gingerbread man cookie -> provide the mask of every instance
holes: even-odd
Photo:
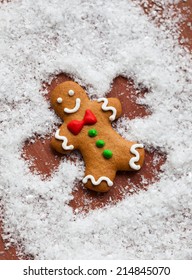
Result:
[[[51,93],[51,104],[56,113],[64,122],[56,132],[51,142],[52,147],[57,151],[64,154],[76,149],[79,150],[83,157],[85,164],[85,174],[83,181],[85,187],[98,192],[107,192],[113,184],[113,183],[117,170],[132,171],[140,169],[144,161],[144,152],[143,145],[134,142],[130,142],[122,138],[111,126],[111,122],[120,117],[122,110],[120,102],[117,98],[100,98],[94,101],[90,100],[83,88],[76,83],[71,81],[67,81],[58,85]]]

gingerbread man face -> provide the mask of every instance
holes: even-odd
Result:
[[[65,82],[57,86],[51,93],[51,104],[57,114],[65,121],[56,132],[51,142],[52,147],[59,152],[64,154],[76,149],[79,150],[83,157],[85,162],[85,176],[82,181],[86,187],[92,190],[100,192],[107,192],[112,186],[117,170],[124,170],[131,171],[140,169],[144,160],[144,152],[143,145],[133,142],[126,141],[112,128],[111,123],[121,115],[122,111],[121,105],[119,100],[115,98],[100,98],[94,101],[90,101],[84,90],[78,84],[71,82]]]
[[[87,95],[81,86],[80,87],[77,83],[70,81],[69,82],[58,85],[54,90],[51,95],[51,104],[57,114],[61,119],[66,120],[72,113],[73,115],[77,112],[81,110],[83,106],[84,108],[83,103],[87,103],[88,99]]]

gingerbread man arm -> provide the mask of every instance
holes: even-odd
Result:
[[[56,132],[54,136],[51,140],[51,144],[52,148],[56,150],[56,151],[60,153],[65,154],[75,149],[76,149],[76,144],[74,140],[74,136],[70,133],[65,124],[63,124]]]
[[[109,117],[110,122],[111,121],[113,121],[118,118],[119,118],[122,112],[122,107],[120,101],[116,98],[100,98],[96,101],[98,102],[102,102],[102,103],[101,107],[103,111],[108,111],[112,114]]]

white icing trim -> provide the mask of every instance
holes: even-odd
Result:
[[[130,152],[135,155],[135,156],[130,159],[129,164],[131,168],[135,170],[139,170],[141,167],[140,165],[136,165],[135,162],[138,162],[140,158],[139,152],[135,149],[139,148],[143,148],[144,147],[143,144],[133,144],[130,149]]]
[[[68,93],[69,96],[73,96],[75,92],[73,90],[69,90]]]
[[[75,107],[71,109],[67,108],[64,108],[64,112],[69,113],[74,113],[78,111],[79,110],[81,101],[79,97],[78,99],[77,97]]]
[[[107,106],[108,104],[108,99],[106,98],[100,98],[96,101],[99,102],[104,102],[102,105],[102,110],[105,111],[111,110],[113,112],[111,116],[109,118],[110,121],[114,121],[117,113],[117,110],[112,106]]]
[[[60,103],[58,104],[62,103],[63,99],[60,97],[58,98],[57,99],[57,103]]]
[[[105,176],[101,176],[96,182],[95,178],[91,175],[86,175],[88,176],[84,177],[82,181],[84,184],[87,183],[88,179],[90,179],[93,185],[98,185],[102,182],[100,181],[106,181],[108,185],[108,186],[112,186],[113,184],[113,183],[109,178]]]
[[[63,136],[61,136],[59,135],[60,129],[58,129],[55,134],[55,138],[58,140],[62,140],[63,141],[62,146],[63,149],[66,150],[73,150],[74,148],[74,146],[72,145],[67,145],[68,141],[67,137]]]

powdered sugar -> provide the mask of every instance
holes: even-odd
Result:
[[[191,258],[190,244],[191,224],[191,186],[192,146],[191,142],[192,120],[191,106],[192,94],[192,84],[191,55],[178,45],[176,29],[170,32],[154,25],[136,4],[128,0],[93,1],[73,0],[69,1],[47,0],[18,0],[11,3],[0,4],[0,22],[2,31],[0,48],[1,58],[0,64],[1,124],[0,136],[1,142],[1,180],[0,193],[3,209],[4,230],[10,234],[4,236],[16,243],[21,241],[27,253],[33,254],[36,259],[59,259],[74,258],[86,259],[143,258],[151,259]],[[43,81],[50,81],[52,76],[61,72],[69,73],[79,82],[86,86],[90,96],[104,97],[114,77],[120,74],[133,79],[137,85],[142,84],[151,90],[141,101],[151,107],[152,115],[143,119],[128,120],[122,117],[117,124],[117,129],[125,138],[142,142],[148,148],[152,146],[161,149],[168,154],[161,180],[150,187],[148,191],[127,197],[115,206],[93,211],[84,216],[80,214],[75,215],[68,204],[75,180],[83,178],[83,167],[79,161],[75,165],[65,160],[50,179],[42,181],[39,175],[30,174],[28,165],[21,156],[23,143],[35,134],[45,135],[53,132],[54,124],[58,119],[50,110],[41,90]]]

